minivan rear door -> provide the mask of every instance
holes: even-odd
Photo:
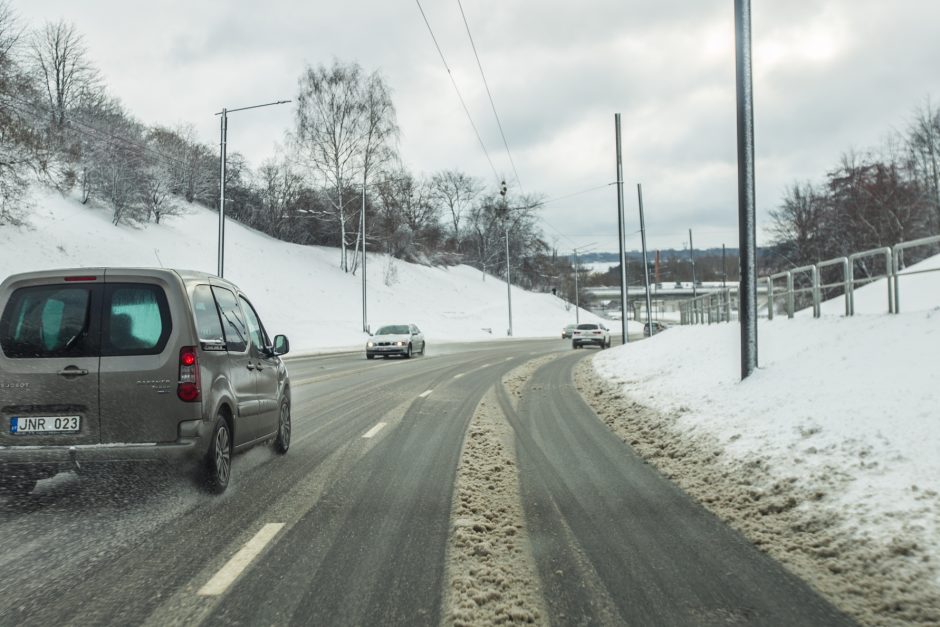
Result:
[[[107,272],[102,298],[100,388],[101,443],[121,443],[144,444],[171,442],[177,439],[179,422],[190,419],[199,412],[198,404],[185,404],[176,395],[181,344],[188,335],[184,312],[188,311],[181,282],[175,274],[162,270],[111,270]]]
[[[0,446],[85,445],[100,442],[99,399],[98,314],[101,302],[103,272],[99,270],[83,270],[81,275],[65,276],[42,272],[24,275],[0,289]]]

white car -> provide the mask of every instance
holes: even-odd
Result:
[[[584,345],[589,344],[599,345],[601,349],[611,347],[610,333],[606,326],[600,323],[581,323],[574,329],[572,337],[572,347],[575,349],[580,348]]]
[[[413,324],[382,325],[368,341],[366,347],[366,359],[373,359],[377,354],[386,357],[392,355],[399,355],[408,358],[417,353],[424,354],[426,345],[424,337],[419,328]]]

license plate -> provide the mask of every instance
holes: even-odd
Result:
[[[81,416],[29,416],[27,417],[12,417],[10,421],[10,433],[16,435],[24,434],[47,433],[74,433],[80,430]]]

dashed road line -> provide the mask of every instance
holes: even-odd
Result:
[[[418,395],[421,398],[425,398],[431,394],[433,390],[428,390]]]
[[[235,554],[198,592],[198,596],[217,596],[223,594],[235,580],[261,552],[264,548],[284,526],[284,523],[268,523]]]
[[[366,439],[374,437],[386,424],[385,422],[379,422],[372,428],[361,437]]]
[[[452,378],[457,379],[463,377],[465,373],[461,373],[456,375]]]

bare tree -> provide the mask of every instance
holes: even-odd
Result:
[[[347,191],[356,179],[367,183],[369,172],[386,154],[397,131],[395,116],[388,89],[379,75],[364,76],[361,67],[355,63],[344,64],[335,59],[332,66],[307,67],[300,79],[294,140],[300,154],[306,159],[314,173],[332,192],[332,207],[340,232],[340,266],[345,272],[350,270],[348,255],[350,224],[357,214],[354,202],[360,194],[351,197]]]
[[[18,51],[21,41],[22,31],[14,14],[5,0],[0,0],[0,106],[0,178],[0,225],[7,223],[20,224],[26,212],[20,204],[29,184],[29,177],[40,147],[39,138],[33,127],[34,115],[31,108],[22,99],[24,93],[28,93],[31,88],[30,82],[18,63]]]
[[[34,33],[31,46],[32,60],[45,94],[50,114],[50,122],[53,129],[60,131],[64,129],[68,113],[84,99],[97,97],[101,91],[98,73],[90,64],[82,36],[77,31],[74,25],[61,20],[54,23],[48,22],[38,31]]]
[[[770,211],[771,225],[769,229],[775,244],[781,247],[781,251],[792,265],[802,265],[822,261],[826,244],[824,240],[825,198],[808,183],[802,184],[793,183],[787,190],[780,207]]]
[[[431,181],[431,188],[432,200],[442,206],[449,215],[448,223],[452,230],[451,236],[454,243],[454,248],[458,253],[462,237],[461,222],[465,214],[470,208],[482,191],[482,184],[476,179],[456,170],[444,170],[433,175]]]
[[[316,68],[308,66],[301,77],[298,98],[295,139],[301,152],[313,169],[334,193],[332,205],[340,230],[340,267],[348,272],[347,253],[347,216],[349,199],[344,194],[346,187],[354,177],[358,166],[357,160],[363,139],[361,132],[362,122],[362,110],[359,89],[362,71],[358,64],[344,65],[336,60],[330,69],[322,65]]]
[[[393,141],[397,139],[398,129],[395,111],[391,98],[390,91],[378,71],[366,77],[363,94],[363,137],[361,157],[362,183],[362,203],[366,203],[365,192],[368,186],[369,176],[374,168],[380,168],[396,156]],[[360,210],[352,272],[355,273],[358,263],[361,243],[360,238],[365,234],[364,215]]]
[[[925,187],[931,191],[930,200],[933,210],[931,217],[931,231],[935,233],[940,232],[940,162],[940,115],[940,110],[934,109],[928,99],[924,107],[917,110],[914,121],[909,131],[909,144],[913,155],[915,171],[921,176],[925,183]]]

